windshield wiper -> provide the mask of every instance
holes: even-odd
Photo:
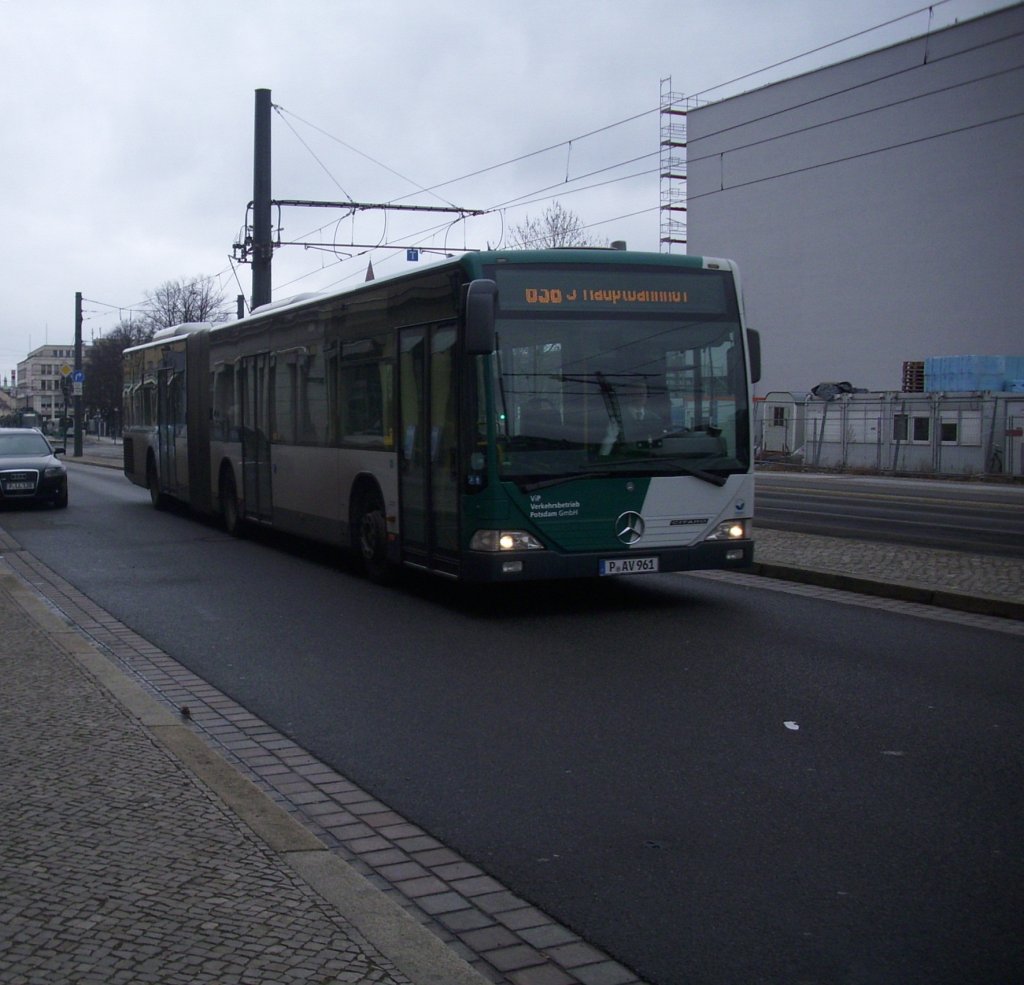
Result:
[[[697,478],[720,487],[726,485],[727,477],[696,467],[678,459],[651,457],[640,459],[624,460],[613,464],[626,466],[643,465],[656,469],[660,466],[669,465],[673,468]]]
[[[721,487],[727,485],[727,477],[712,473],[705,470],[684,465],[678,465],[680,469],[690,475],[714,485]]]
[[[563,484],[573,481],[609,477],[615,475],[614,471],[605,470],[598,472],[575,473],[554,477],[525,484],[520,488],[525,492],[530,492]]]
[[[669,465],[673,469],[720,487],[727,485],[727,477],[691,465],[678,459],[656,458],[644,458],[618,461],[614,462],[615,468],[604,467],[599,471],[589,471],[558,476],[529,483],[519,487],[527,493],[579,480],[614,477],[621,474],[620,466],[645,465],[657,470],[659,466]]]

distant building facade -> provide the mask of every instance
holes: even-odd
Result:
[[[17,410],[35,412],[46,426],[57,429],[65,410],[64,394],[61,385],[65,378],[62,369],[73,367],[75,350],[72,343],[41,346],[29,353],[25,360],[18,363],[14,393]]]
[[[759,392],[808,390],[821,380],[845,380],[872,390],[897,390],[900,366],[925,354],[1018,352],[1024,329],[1024,278],[1021,274],[1021,231],[1024,227],[1024,3],[1018,5],[688,112],[688,249],[695,254],[732,257],[740,264],[749,324],[762,332],[763,374]]]

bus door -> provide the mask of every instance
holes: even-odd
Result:
[[[268,522],[271,518],[272,503],[270,426],[270,353],[261,353],[240,359],[238,375],[241,391],[241,448],[244,510],[247,517]]]
[[[458,434],[456,411],[455,329],[453,325],[405,328],[399,332],[399,408],[400,412],[399,445],[399,499],[403,559],[436,570],[458,573]]]
[[[171,492],[176,492],[179,486],[177,472],[176,439],[179,420],[178,405],[181,393],[180,379],[176,379],[174,367],[163,367],[158,370],[157,379],[157,437],[158,471],[161,489]]]

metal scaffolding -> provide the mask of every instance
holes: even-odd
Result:
[[[660,235],[661,251],[671,253],[674,246],[681,246],[686,253],[687,233],[687,168],[686,164],[687,124],[686,117],[692,101],[681,94],[672,91],[671,77],[661,79],[660,96]]]

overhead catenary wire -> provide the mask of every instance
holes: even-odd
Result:
[[[869,108],[830,118],[819,123],[809,124],[764,138],[728,147],[730,152],[809,132],[818,129],[952,91],[1020,71],[1024,65],[1015,65],[1010,67],[934,89],[912,95],[902,99],[891,100]],[[913,65],[798,103],[792,104],[771,112],[701,134],[700,139],[705,140],[795,111],[825,102],[836,97],[848,94],[920,69],[920,65]],[[1006,37],[1001,37],[995,41],[988,41],[973,47],[959,50],[948,56],[930,61],[929,65],[937,65],[949,59],[972,53],[987,46],[1004,41]],[[688,164],[719,156],[720,151],[701,156],[688,155]],[[1015,38],[1020,33],[1009,36]]]
[[[523,205],[532,204],[546,199],[536,197],[543,192],[561,189],[560,193],[569,194],[574,191],[587,189],[566,189],[566,185],[585,180],[591,177],[621,168],[658,155],[658,151],[654,151],[611,165],[596,169],[571,179],[542,187],[488,207],[488,211],[503,209],[515,204]],[[655,169],[619,177],[587,187],[597,187],[620,180],[627,180],[634,177],[653,173],[659,169]],[[555,198],[557,194],[549,197]]]
[[[840,115],[706,153],[688,156],[688,163],[693,164],[722,157],[885,111],[973,86],[1022,71],[1024,65],[1017,64],[980,75],[973,75],[969,78],[898,99],[890,99],[865,109]],[[939,57],[932,56],[922,63],[915,63],[811,99],[701,134],[701,140],[709,139],[844,95],[921,70],[924,64],[932,68],[1021,36],[1023,32],[1015,32],[1008,35],[986,40]],[[690,195],[691,201],[726,191],[796,174],[803,173],[953,135],[1008,121],[1023,114],[1008,114],[987,120],[983,120],[863,150],[856,153],[819,161],[803,167],[763,175],[708,191]]]
[[[824,44],[694,93],[692,98],[699,98],[710,93],[802,59],[864,36],[949,3],[955,0],[936,0],[932,3],[831,42]],[[541,148],[427,187],[420,187],[420,191],[429,192],[500,169],[561,148],[569,148],[574,143],[659,112],[662,107],[658,106],[629,116],[625,118]],[[406,178],[410,183],[417,184]]]
[[[428,186],[424,186],[349,144],[325,130],[293,114],[295,118],[345,147],[415,186],[420,193],[436,193],[437,189],[483,175],[491,172],[570,145],[658,112],[660,107],[655,107],[614,122],[530,152],[481,168],[458,177]],[[409,193],[389,200],[394,203],[400,202],[416,193]],[[281,107],[274,107],[280,111],[287,112]]]
[[[656,169],[635,174],[627,175],[575,189],[565,188],[566,184],[573,184],[595,175],[608,172],[657,155],[657,151],[652,152],[597,169],[575,177],[570,177],[567,172],[566,182],[561,182],[525,193],[517,198],[493,205],[479,211],[483,213],[500,213],[502,217],[502,223],[504,227],[504,217],[503,210],[512,204],[516,203],[526,205],[533,204],[559,197],[559,195],[570,194],[577,192],[599,187],[622,180],[626,180],[654,173]],[[415,240],[418,236],[428,236],[439,232],[443,230],[447,232],[458,222],[463,220],[459,219],[452,223],[443,223],[414,234],[410,237]],[[297,240],[293,241],[293,245],[304,245],[304,241],[307,237],[322,233],[329,225],[336,225],[337,221],[323,224],[299,236]],[[608,130],[620,124],[615,123],[590,131],[585,134],[555,146],[563,146],[570,145],[573,141],[581,139],[586,136],[591,136]],[[291,280],[281,286],[289,286],[306,277],[312,276],[319,271],[311,270],[305,274]],[[622,122],[629,122],[656,111],[650,110],[640,114],[636,114]],[[552,148],[546,148],[514,160],[520,160],[545,152]],[[546,195],[540,193],[557,188],[556,194]],[[338,141],[355,152],[361,153],[343,141]],[[309,244],[314,247],[328,249],[324,244]],[[392,199],[391,203],[396,203],[410,196],[403,196],[402,198]],[[483,170],[492,170],[505,165],[499,164]],[[380,163],[368,155],[363,155],[375,163]],[[383,164],[381,166],[394,173],[398,174]],[[316,128],[326,135],[331,136],[320,128]],[[344,257],[338,262],[342,262],[349,257]],[[385,246],[382,237],[381,247]],[[425,188],[421,191],[431,191]],[[357,258],[363,254],[356,254]],[[456,181],[463,179],[452,179]],[[355,244],[344,244],[350,246]],[[403,238],[411,238],[407,236]],[[297,119],[302,119],[296,116]]]
[[[334,176],[323,162],[316,154],[305,140],[298,133],[278,106],[272,104],[272,108],[277,111],[278,116],[310,154],[328,177],[341,192],[349,199],[353,197],[341,184]]]
[[[747,80],[762,74],[793,63],[802,59],[864,36],[927,12],[931,14],[934,8],[942,6],[955,0],[933,0],[932,3],[831,42],[824,44],[750,72],[745,73],[732,79],[692,94],[692,98],[698,99],[705,96],[709,93]]]
[[[784,177],[810,172],[843,163],[923,143],[944,137],[968,132],[988,126],[1024,117],[1024,112],[1018,112],[987,120],[895,143],[797,168],[765,175],[731,184],[725,187],[689,196],[690,201]]]
[[[659,169],[655,168],[614,178],[573,189],[564,189],[560,192],[527,199],[513,199],[503,205],[495,206],[494,209],[504,208],[510,205],[525,206],[551,200],[557,198],[591,190],[624,181],[647,176],[658,173]],[[538,190],[537,196],[540,192],[550,191],[552,185],[547,188]]]
[[[333,134],[287,110],[283,106],[272,104],[275,110],[280,118],[286,122],[285,117],[286,113],[331,140],[414,186],[421,192],[429,192],[433,190],[424,188],[419,183],[386,164],[369,155]],[[450,206],[456,207],[439,195],[436,197]],[[298,136],[295,130],[288,124],[290,129]],[[304,146],[308,146],[303,142]]]
[[[558,193],[531,198],[525,201],[511,200],[511,203],[505,203],[494,206],[486,211],[499,213],[502,217],[502,223],[504,227],[504,209],[506,204],[529,205],[551,200],[558,197],[564,195],[591,190],[621,181],[650,175],[656,173],[658,169],[649,170],[615,178],[603,182],[599,182],[576,189],[565,189],[561,186],[552,186],[563,189]],[[450,223],[442,223],[414,233],[405,237],[413,242],[451,228],[457,223],[465,220],[460,218]],[[321,267],[317,270],[313,270],[290,280],[280,286],[286,288],[326,268]],[[655,210],[659,207],[655,206],[650,209],[639,210],[630,214],[617,217],[618,219],[627,218]],[[381,242],[374,248],[382,248],[395,249],[395,256],[407,247],[396,248]],[[609,223],[608,222],[616,221],[616,217],[589,224],[583,228]],[[356,254],[352,259],[358,259],[368,251],[365,249],[361,252]],[[350,257],[339,258],[338,263],[343,262]],[[539,189],[538,191],[548,191],[549,189]],[[607,169],[599,169],[596,173]],[[352,246],[356,244],[346,244]],[[381,262],[386,262],[387,258]]]
[[[502,224],[505,224],[503,210],[513,204],[528,205],[550,200],[560,196],[603,186],[609,184],[655,173],[656,169],[617,177],[605,182],[600,182],[579,188],[567,188],[565,184],[573,184],[598,174],[602,174],[657,155],[657,150],[596,169],[574,177],[567,176],[566,181],[536,189],[509,200],[491,205],[481,211],[485,213],[502,213]],[[416,234],[413,237],[435,233],[443,229],[450,229],[454,224],[443,223]],[[320,233],[332,223],[325,223],[298,237],[299,244],[309,236]],[[619,124],[611,124],[589,132],[583,136],[593,135],[609,129]],[[626,122],[630,122],[644,115],[648,115],[653,110],[627,118]],[[558,146],[569,144],[583,137],[577,137]],[[538,153],[545,153],[550,147],[526,156],[534,156]],[[554,194],[546,195],[540,193],[556,190]],[[485,170],[491,170],[504,165],[495,165]],[[307,276],[311,276],[316,271],[310,271]],[[517,160],[523,160],[525,156],[520,156]],[[401,199],[393,199],[392,202],[397,202]]]

